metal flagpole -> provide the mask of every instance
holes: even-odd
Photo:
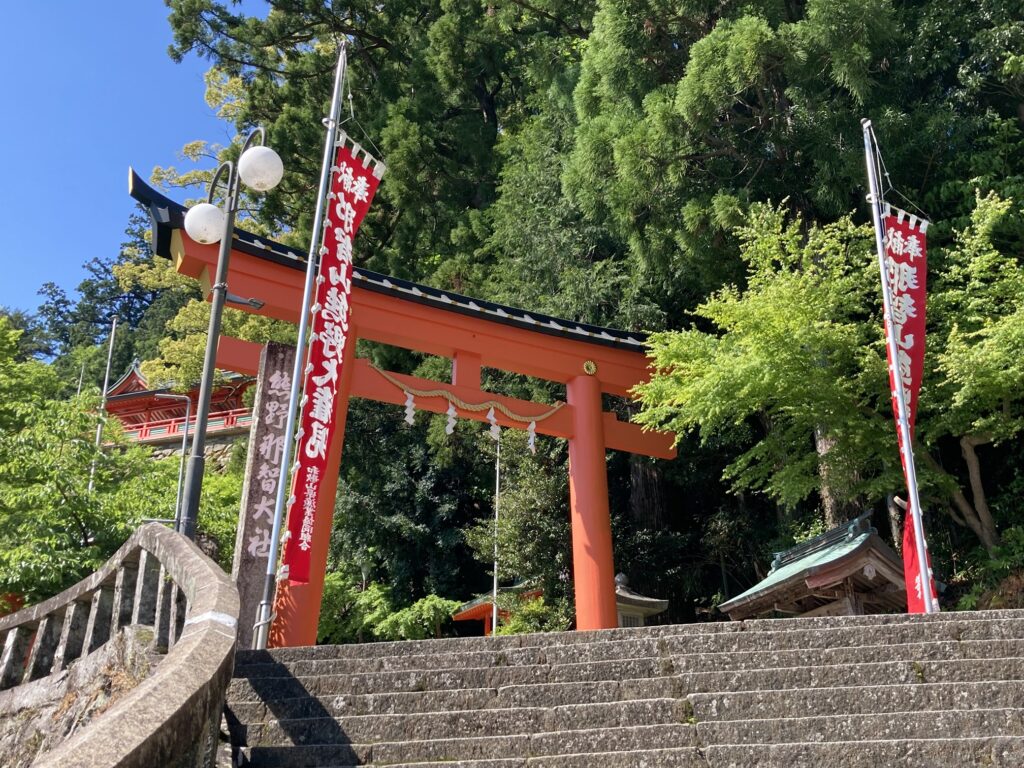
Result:
[[[890,379],[897,405],[897,418],[902,437],[901,444],[914,530],[920,584],[926,613],[933,613],[938,611],[931,589],[931,578],[921,512],[907,406],[901,379],[897,372],[898,350],[893,325],[891,299],[885,263],[885,248],[881,214],[882,204],[877,167],[874,154],[870,120],[863,118],[862,123],[870,194],[868,200],[871,205],[882,287],[885,326],[890,370]]]
[[[104,380],[101,395],[101,400],[100,411],[95,440],[95,448],[98,453],[101,443],[105,407],[107,399],[107,391],[109,384],[110,371],[118,317],[115,315],[112,320]],[[97,457],[94,456],[91,464],[88,487],[89,494],[93,491]]]
[[[324,119],[326,134],[317,202],[313,224],[299,324],[284,438],[281,466],[278,482],[266,577],[254,629],[254,648],[266,649],[272,616],[271,611],[276,582],[279,541],[290,485],[289,480],[292,449],[296,427],[298,403],[305,364],[305,341],[308,330],[311,300],[318,269],[325,206],[334,154],[342,102],[342,93],[347,64],[345,40],[340,44],[329,116]]]
[[[495,469],[494,525],[494,553],[492,599],[492,628],[491,633],[493,637],[498,625],[498,532],[500,489],[500,469],[501,439],[499,434],[497,441],[497,449]]]
[[[186,458],[188,451],[188,444],[189,424],[191,417],[191,397],[187,395],[168,393],[160,393],[155,395],[156,398],[171,399],[185,402],[186,407],[181,448],[181,456],[179,462],[178,483],[173,530],[181,533],[182,513],[182,504],[183,482]]]

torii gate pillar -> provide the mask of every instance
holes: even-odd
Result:
[[[572,543],[577,630],[606,629],[618,626],[615,596],[614,571],[603,423],[603,413],[600,382],[595,376],[584,375],[571,379],[566,386],[568,404],[572,406],[574,434],[569,440],[569,476]]]
[[[283,580],[279,582],[273,609],[276,617],[271,626],[269,648],[316,645],[318,626],[322,600],[339,474],[335,471],[324,474],[315,515],[310,560],[310,579],[306,584]],[[335,428],[327,450],[327,466],[340,467],[343,450],[349,400],[352,390],[355,365],[351,363],[341,367],[334,417]],[[343,358],[354,362],[357,336],[354,326],[346,339]]]

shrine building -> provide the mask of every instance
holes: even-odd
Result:
[[[174,394],[170,388],[152,388],[141,371],[137,359],[126,373],[110,385],[106,393],[105,410],[122,424],[124,433],[129,439],[139,443],[156,446],[165,444],[179,450],[185,427],[187,411],[192,411],[189,420],[189,435],[195,423],[195,404],[198,397],[198,385],[186,393],[191,402],[191,409],[180,397],[170,398],[165,395]],[[252,421],[252,410],[244,405],[243,395],[255,383],[252,377],[233,372],[227,372],[221,378],[222,384],[213,390],[207,433],[208,437],[233,438],[248,434]]]

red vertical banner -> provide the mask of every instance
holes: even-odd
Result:
[[[898,209],[890,209],[883,218],[884,232],[886,278],[892,317],[892,328],[898,360],[893,361],[887,347],[893,410],[903,459],[903,445],[905,438],[899,424],[896,386],[902,388],[912,440],[924,365],[927,259],[926,237],[927,223]],[[918,560],[912,513],[908,503],[904,521],[903,554],[909,613],[925,613],[920,564]],[[934,596],[935,592],[929,561],[928,578]]]
[[[310,341],[296,443],[296,469],[292,478],[292,493],[288,503],[288,536],[283,559],[290,582],[308,583],[314,518],[322,480],[326,472],[336,472],[339,468],[327,466],[326,456],[333,435],[335,404],[342,367],[351,314],[350,301],[353,271],[353,240],[369,208],[385,168],[357,144],[349,146],[347,138],[342,132],[339,139],[335,163],[332,168],[314,302],[311,308]]]
[[[918,558],[912,513],[908,505],[904,520],[903,541],[903,558],[907,597],[907,613],[927,613],[922,590],[921,570],[918,563]],[[928,562],[928,573],[932,591],[933,600],[937,603],[938,597],[931,571],[930,556],[926,551]]]

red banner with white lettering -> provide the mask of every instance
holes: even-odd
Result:
[[[292,479],[292,492],[288,507],[288,536],[283,559],[290,582],[308,583],[314,522],[322,481],[326,472],[339,469],[327,466],[327,455],[334,431],[336,397],[344,363],[344,350],[349,329],[351,288],[353,272],[353,240],[369,208],[385,168],[357,145],[347,146],[347,137],[342,133],[331,175],[314,302],[311,308],[310,342],[296,445],[297,466]]]
[[[895,363],[889,356],[890,383],[893,407],[902,460],[904,436],[899,425],[896,386],[902,386],[912,440],[924,365],[927,261],[926,240],[927,222],[898,209],[890,209],[884,217],[886,278],[890,296],[893,327],[898,359]],[[904,521],[903,556],[909,613],[925,613],[912,513],[908,502]],[[929,561],[929,583],[935,593]]]

